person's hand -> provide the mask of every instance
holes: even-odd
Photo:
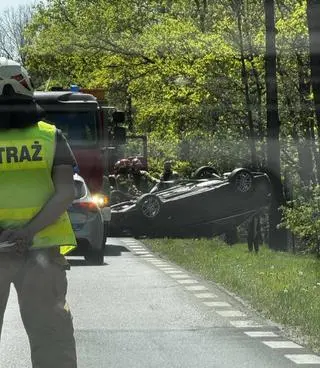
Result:
[[[13,229],[4,229],[6,230],[2,230],[0,236],[0,243],[7,242],[11,243],[11,237],[13,237],[14,231]]]
[[[30,246],[30,243],[27,243],[26,241],[18,239],[13,247],[13,248],[15,252],[18,256],[23,256],[28,250]]]
[[[15,252],[19,255],[23,255],[28,249],[32,244],[33,237],[34,235],[30,232],[28,228],[24,227],[26,228],[7,229],[3,231],[0,235],[0,243],[5,242],[12,243],[13,245],[12,247]]]

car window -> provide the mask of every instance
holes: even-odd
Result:
[[[62,112],[56,111],[52,112],[48,111],[50,112],[46,112],[46,119],[51,122],[54,123],[57,128],[60,129],[67,139],[71,146],[89,146],[93,144],[97,143],[97,138],[96,117],[94,112],[65,112],[67,111]]]

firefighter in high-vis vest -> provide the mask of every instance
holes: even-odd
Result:
[[[0,58],[0,225],[0,332],[11,283],[16,287],[21,315],[30,343],[32,364],[34,368],[75,368],[77,364],[76,351],[72,318],[66,302],[67,281],[66,276],[66,261],[62,253],[71,249],[77,244],[66,210],[74,198],[73,169],[76,163],[70,148],[61,132],[52,125],[40,120],[41,109],[35,104],[33,97],[33,87],[27,71],[19,64],[11,60]]]

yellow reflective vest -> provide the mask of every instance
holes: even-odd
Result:
[[[26,129],[13,129],[0,131],[0,226],[4,229],[15,227],[21,227],[30,221],[41,209],[54,193],[54,185],[51,176],[56,144],[56,127],[44,122],[40,122],[34,126]],[[67,212],[64,212],[56,222],[37,233],[33,239],[32,248],[46,248],[54,246],[61,246],[62,252],[64,254],[73,249],[76,244],[76,241]]]

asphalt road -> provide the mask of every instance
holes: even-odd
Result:
[[[211,283],[207,283],[171,263],[161,260],[142,248],[139,242],[129,238],[108,239],[110,249],[104,266],[87,266],[81,258],[72,259],[72,268],[69,274],[69,303],[74,315],[79,367],[84,368],[233,368],[285,368],[301,366],[306,367],[320,367],[320,358],[301,346],[295,344],[283,336],[277,326],[263,319],[247,308],[238,300]],[[22,325],[18,310],[15,292],[12,290],[6,313],[0,351],[0,367],[11,368],[31,368],[27,337]]]

